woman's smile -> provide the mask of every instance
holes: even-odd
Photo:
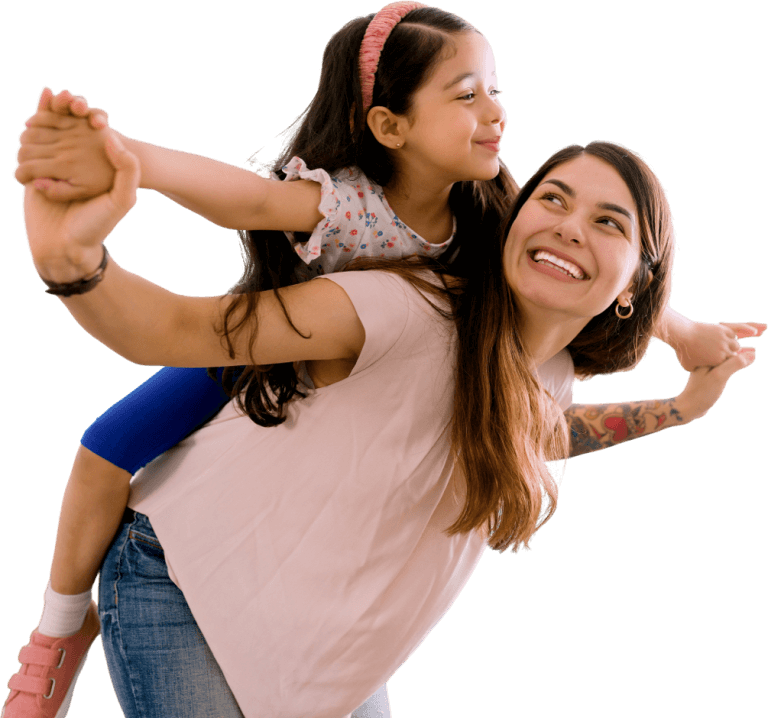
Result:
[[[546,260],[546,259],[535,262],[529,253],[527,252],[528,264],[534,271],[539,272],[559,281],[571,284],[580,284],[590,278],[586,276],[580,279],[572,276],[564,269]]]

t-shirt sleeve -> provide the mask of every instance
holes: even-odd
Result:
[[[230,399],[219,383],[208,376],[207,369],[163,368],[101,415],[86,431],[81,442],[89,450],[132,474],[182,440],[213,417]]]
[[[415,291],[407,281],[392,273],[373,270],[366,271],[350,271],[330,274],[322,277],[333,281],[344,289],[350,299],[365,330],[365,344],[350,376],[357,374],[367,369],[386,355],[398,342],[403,335],[412,314],[411,303],[416,297],[412,296]]]
[[[550,393],[561,408],[565,411],[572,403],[572,387],[575,377],[575,369],[570,353],[567,349],[563,349],[557,354],[538,368],[540,382]]]

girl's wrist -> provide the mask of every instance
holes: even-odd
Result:
[[[670,308],[666,309],[664,316],[663,328],[664,336],[660,337],[663,341],[676,350],[687,342],[690,334],[690,331],[694,324],[691,320],[678,313]]]
[[[148,178],[144,176],[148,174],[145,170],[148,165],[146,161],[146,156],[147,148],[151,146],[146,143],[125,136],[117,132],[120,139],[127,150],[138,158],[139,162],[140,172],[139,187],[143,189],[152,189],[151,185],[148,182]]]

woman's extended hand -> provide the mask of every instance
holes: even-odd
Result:
[[[27,121],[27,129],[21,136],[21,147],[18,154],[19,166],[16,171],[16,179],[24,185],[36,179],[35,187],[51,200],[65,202],[97,196],[110,190],[114,179],[114,169],[106,157],[104,149],[108,116],[102,110],[89,108],[86,99],[64,91],[55,96],[47,87],[41,95],[37,113]]]
[[[730,357],[716,367],[700,367],[691,372],[687,385],[681,394],[677,397],[676,406],[686,423],[704,416],[720,397],[727,382],[734,373],[752,364],[755,358],[755,348],[741,348],[736,355]]]
[[[25,217],[29,242],[36,268],[40,275],[46,279],[59,283],[76,281],[96,270],[102,258],[101,244],[115,226],[135,204],[140,171],[138,159],[125,148],[116,132],[105,130],[107,134],[105,144],[106,155],[115,171],[114,184],[109,192],[88,200],[60,203],[49,200],[31,184],[26,184],[25,199]]]

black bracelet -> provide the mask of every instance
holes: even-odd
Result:
[[[52,282],[41,277],[42,281],[49,287],[46,291],[46,293],[53,295],[66,297],[83,294],[93,289],[103,278],[109,255],[106,246],[102,244],[103,250],[103,257],[99,266],[91,277],[81,279],[77,281],[69,283],[58,283]]]

